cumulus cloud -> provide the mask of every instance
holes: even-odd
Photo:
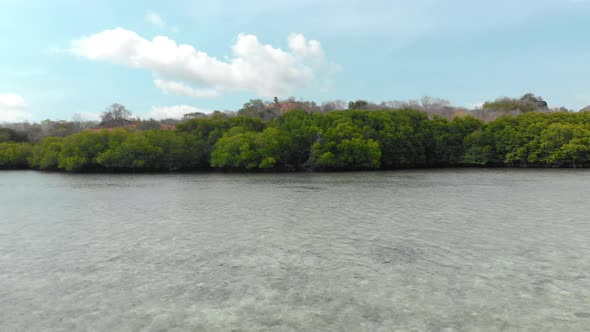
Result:
[[[309,57],[318,60],[324,60],[324,55],[323,51],[319,42],[315,40],[308,40],[301,34],[291,34],[288,38],[288,44],[290,49],[297,55],[303,57]]]
[[[208,113],[211,111],[201,109],[188,105],[175,105],[173,106],[153,106],[150,112],[144,115],[146,118],[163,119],[167,119],[171,118],[176,119],[182,118],[185,114],[198,112],[203,113]]]
[[[12,93],[0,93],[0,122],[16,122],[30,120],[32,117],[32,115],[26,111],[27,105],[24,98],[18,94]]]
[[[260,42],[256,36],[247,34],[240,34],[231,49],[233,56],[226,60],[220,60],[187,44],[179,44],[166,36],[157,36],[151,40],[146,39],[132,31],[121,28],[102,31],[102,32],[73,41],[69,52],[94,61],[109,62],[149,70],[156,78],[155,85],[166,93],[177,93],[197,97],[209,97],[228,91],[250,91],[264,97],[283,97],[291,94],[297,90],[308,86],[322,75],[338,70],[338,66],[327,61],[323,49],[317,40],[307,40],[302,34],[294,34],[288,37],[288,50],[283,50]]]

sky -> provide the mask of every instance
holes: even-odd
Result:
[[[455,105],[469,107],[504,96],[518,97],[530,91],[541,96],[553,107],[562,106],[577,110],[590,104],[590,0],[417,0],[413,1],[389,0],[306,0],[194,1],[182,0],[156,1],[0,0],[0,121],[41,121],[45,119],[70,119],[77,113],[89,120],[95,119],[110,103],[121,103],[141,118],[177,117],[193,111],[236,110],[249,99],[295,98],[317,101],[368,99],[374,101],[417,99],[425,95],[446,99]]]

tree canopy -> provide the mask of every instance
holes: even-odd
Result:
[[[207,117],[196,117],[178,124],[175,130],[125,128],[84,131],[62,137],[47,137],[36,143],[18,142],[13,131],[1,131],[7,139],[0,143],[0,168],[24,168],[72,171],[138,171],[143,170],[164,171],[218,169],[254,171],[268,170],[283,171],[306,170],[362,170],[457,166],[577,167],[590,166],[590,112],[570,113],[565,112],[549,113],[527,112],[518,116],[506,115],[487,123],[470,116],[458,117],[451,120],[414,110],[347,110],[324,113],[311,113],[304,111],[289,111],[269,122],[246,116],[227,116],[223,112]]]

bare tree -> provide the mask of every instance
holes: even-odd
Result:
[[[102,126],[113,127],[126,125],[130,122],[130,118],[132,114],[125,106],[117,103],[115,103],[106,108],[106,110],[101,115],[101,121],[100,125]]]
[[[92,121],[88,120],[85,116],[79,113],[75,113],[72,117],[72,126],[74,131],[77,132],[90,128],[96,125],[97,123],[96,121]]]
[[[347,108],[347,103],[341,100],[336,100],[334,101],[330,101],[322,103],[320,110],[325,113],[328,112],[340,110],[343,110]]]

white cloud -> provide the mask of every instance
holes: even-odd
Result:
[[[157,27],[161,28],[165,28],[168,26],[158,13],[153,12],[151,11],[147,11],[144,17],[145,21]]]
[[[175,94],[203,98],[210,98],[219,96],[220,94],[217,90],[213,89],[194,89],[186,85],[179,82],[170,81],[166,81],[159,79],[155,79],[154,83],[160,90],[167,94]]]
[[[17,94],[13,93],[3,93],[5,94],[0,94],[0,109],[16,109],[21,110],[26,108],[27,106],[25,101],[23,97]]]
[[[304,61],[308,61],[316,70],[318,69],[326,71],[330,73],[338,72],[342,69],[340,65],[327,61],[324,51],[321,46],[320,42],[316,40],[308,40],[301,34],[291,34],[288,38],[288,45],[295,55],[296,56]]]
[[[318,41],[306,39],[303,35],[297,34],[291,35],[288,40],[289,51],[261,43],[255,35],[240,34],[232,48],[233,55],[230,59],[223,61],[209,55],[186,44],[178,44],[166,36],[157,36],[150,41],[132,31],[121,28],[111,29],[73,41],[70,49],[70,53],[96,61],[104,61],[149,70],[156,78],[155,84],[167,93],[177,93],[207,97],[227,91],[250,91],[265,97],[283,97],[291,94],[297,90],[308,86],[317,79],[319,75],[331,73],[338,68],[335,64],[328,62]],[[182,83],[190,84],[195,87],[189,87]]]
[[[2,93],[0,96],[0,122],[17,122],[30,120],[33,116],[28,112],[26,111],[27,105],[24,98],[18,94],[12,93]]]
[[[208,113],[211,111],[197,108],[192,106],[186,105],[175,105],[173,106],[153,106],[151,111],[145,114],[144,118],[165,119],[172,118],[177,119],[182,118],[185,114],[198,112],[203,113]]]

